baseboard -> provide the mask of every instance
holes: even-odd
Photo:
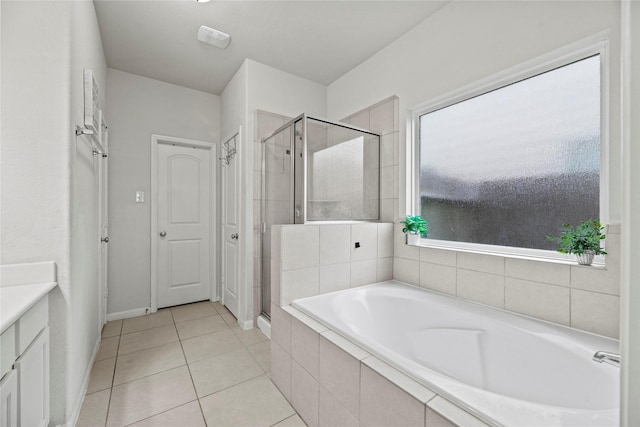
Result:
[[[270,322],[265,316],[261,315],[257,318],[257,325],[258,327],[267,337],[271,339],[271,326]]]
[[[85,372],[81,386],[78,394],[75,399],[75,403],[71,412],[67,418],[66,427],[73,427],[77,424],[84,399],[89,383],[92,369],[101,344],[101,336],[99,336],[89,363]]]
[[[238,320],[238,323],[240,327],[244,330],[249,330],[254,328],[254,320],[252,319],[250,320],[242,321]]]
[[[149,307],[143,307],[145,308],[140,308],[124,311],[112,313],[107,313],[107,321],[111,321],[135,317],[147,314],[151,311]]]

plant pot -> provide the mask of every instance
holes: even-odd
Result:
[[[417,234],[407,233],[406,236],[406,243],[409,245],[418,246],[420,241],[420,236]]]
[[[576,254],[576,257],[579,265],[591,265],[593,261],[595,255],[595,251],[591,250],[586,250],[581,254]]]

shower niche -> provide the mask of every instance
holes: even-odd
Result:
[[[262,140],[262,205],[261,209],[262,231],[262,250],[261,305],[263,314],[270,317],[271,239],[271,229],[273,225],[311,223],[315,222],[380,221],[380,138],[378,134],[344,124],[332,122],[305,115],[301,115],[279,128],[270,136]]]

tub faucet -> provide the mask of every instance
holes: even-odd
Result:
[[[620,367],[620,356],[621,355],[603,351],[598,351],[593,355],[593,360],[599,363],[607,363],[616,367]]]

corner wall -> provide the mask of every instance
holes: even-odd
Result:
[[[109,68],[107,74],[108,94],[107,123],[109,127],[109,222],[110,233],[108,278],[109,294],[107,313],[112,314],[150,307],[151,267],[151,193],[151,134],[157,134],[197,140],[218,142],[220,137],[220,97]],[[145,191],[145,203],[135,203],[135,191]]]
[[[98,238],[95,184],[96,164],[86,141],[73,133],[74,125],[83,123],[83,68],[92,68],[101,91],[100,105],[105,106],[106,68],[93,2],[2,1],[2,88],[1,203],[0,214],[2,218],[0,251],[2,264],[52,261],[56,262],[58,287],[50,293],[50,413],[52,426],[70,422],[84,392],[83,381],[88,378],[90,362],[99,339],[97,261]]]

